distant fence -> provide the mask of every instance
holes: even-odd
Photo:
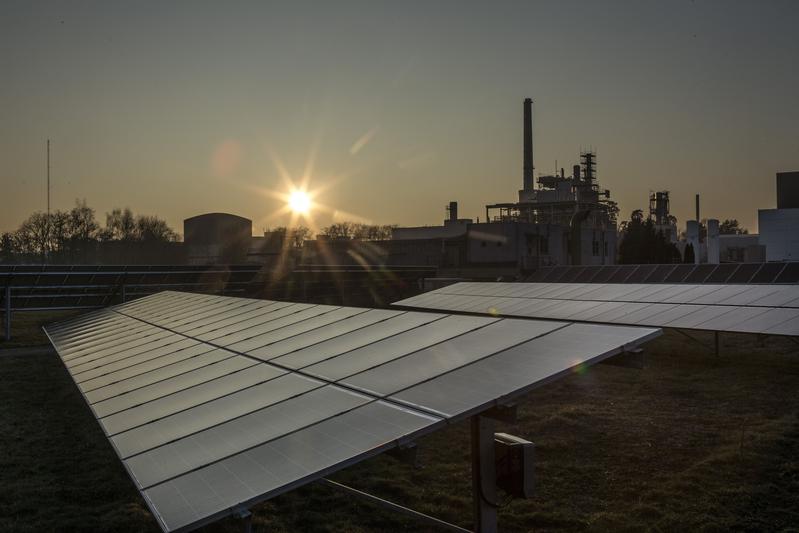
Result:
[[[174,290],[233,295],[250,295],[257,292],[264,274],[260,265],[225,265],[203,266],[173,265],[128,266],[44,265],[0,265],[0,281],[2,304],[5,321],[5,338],[10,339],[12,313],[20,311],[48,311],[89,309],[108,306],[165,290]]]
[[[428,267],[369,265],[301,265],[280,275],[259,265],[214,265],[210,266],[164,265],[93,266],[89,265],[0,265],[0,309],[4,310],[5,338],[11,338],[11,319],[14,312],[92,309],[112,305],[165,290],[211,293],[224,295],[350,305],[381,305],[420,292],[424,278],[435,277],[437,271]]]
[[[582,266],[557,266],[540,268],[525,280],[531,282],[564,283],[641,283],[742,284],[746,283],[763,284],[790,284],[799,283],[799,262],[769,262],[760,263],[684,264],[661,264]]]

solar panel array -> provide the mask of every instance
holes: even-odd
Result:
[[[543,283],[504,283],[462,282],[397,302],[393,305],[402,307],[487,314],[498,316],[540,318],[561,320],[733,332],[794,336],[799,336],[799,285],[733,285],[645,284]]]
[[[183,293],[164,292],[45,328],[48,336],[164,532],[191,529],[288,490],[492,406],[570,371],[577,365],[598,361],[660,334],[656,329],[505,319],[292,303]]]
[[[8,265],[0,265],[0,288],[11,287],[11,310],[75,309],[100,307],[121,301],[123,285],[127,300],[165,290],[176,290],[206,292],[220,292],[225,294],[248,295],[263,285],[263,268],[258,265]],[[6,291],[0,291],[0,299],[5,306]]]
[[[526,281],[535,282],[599,283],[681,283],[702,284],[706,283],[719,284],[778,284],[799,283],[799,262],[773,263],[751,263],[693,264],[660,264],[587,266],[565,266],[543,267],[528,277]]]

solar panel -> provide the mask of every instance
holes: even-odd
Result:
[[[594,362],[658,335],[660,330],[649,328],[576,324],[566,321],[538,321],[263,301],[185,293],[165,292],[46,327],[47,334],[163,531],[192,529],[233,512],[237,507],[261,501],[490,407],[570,371],[575,365]],[[487,296],[448,294],[446,300],[462,308],[480,307]],[[562,284],[555,288],[564,295],[586,287]],[[485,288],[472,282],[456,289],[468,291]],[[570,312],[581,311],[585,303],[570,301]],[[508,297],[510,303],[528,305],[527,299]],[[537,299],[544,303],[561,304],[560,300]]]
[[[697,266],[687,277],[683,279],[683,283],[699,284],[704,283],[706,279],[710,276],[717,267],[717,265],[713,264],[702,264]]]
[[[569,269],[557,282],[566,283],[575,282],[580,275],[582,274],[586,267],[575,267]]]
[[[601,266],[587,266],[584,270],[582,274],[574,281],[584,283],[591,282],[599,273],[603,267]]]
[[[657,265],[640,265],[633,273],[624,280],[627,283],[642,283],[655,269]]]
[[[396,306],[444,311],[448,310],[490,314],[496,316],[517,317],[704,330],[799,336],[799,285],[782,285],[642,284],[493,283],[457,284],[397,302]]]
[[[694,269],[696,265],[690,264],[682,264],[676,266],[669,274],[665,279],[664,282],[669,283],[678,283],[683,281]]]
[[[762,266],[752,278],[751,283],[774,283],[776,279],[784,268],[785,267],[785,263],[764,263]]]
[[[622,268],[619,266],[604,266],[595,276],[592,280],[593,283],[605,283],[614,276],[617,271]]]
[[[739,268],[731,276],[728,281],[730,283],[749,283],[752,278],[761,267],[762,263],[744,263],[739,265]]]
[[[775,283],[799,283],[799,262],[794,262],[792,263],[788,263],[782,271],[775,280]]]
[[[550,268],[548,272],[543,281],[550,282],[554,282],[558,281],[561,276],[565,274],[569,267],[565,266],[559,266]]]
[[[608,280],[609,283],[623,283],[638,267],[638,265],[624,265],[619,267]]]
[[[706,283],[724,283],[728,281],[733,274],[738,268],[740,264],[732,263],[728,263],[724,264],[719,264],[705,280]]]

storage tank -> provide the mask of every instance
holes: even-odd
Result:
[[[686,241],[692,245],[694,252],[694,264],[700,264],[700,256],[699,229],[699,224],[697,220],[688,220],[686,224]]]
[[[222,264],[241,263],[246,261],[252,236],[252,223],[250,219],[227,213],[209,213],[192,217],[184,220],[184,243],[187,249],[187,257],[190,264]]]
[[[720,254],[719,229],[719,221],[716,219],[709,219],[707,222],[707,263],[714,264],[719,264]]]

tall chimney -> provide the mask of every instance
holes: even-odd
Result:
[[[449,214],[449,220],[451,221],[455,221],[455,223],[458,219],[458,202],[456,201],[451,201],[448,208]]]
[[[700,220],[700,195],[696,194],[695,200],[696,206],[696,221],[699,222]]]
[[[534,180],[533,173],[534,169],[533,160],[532,116],[532,99],[526,98],[524,101],[524,135],[523,146],[524,150],[523,171],[523,189],[529,191],[534,189]]]

